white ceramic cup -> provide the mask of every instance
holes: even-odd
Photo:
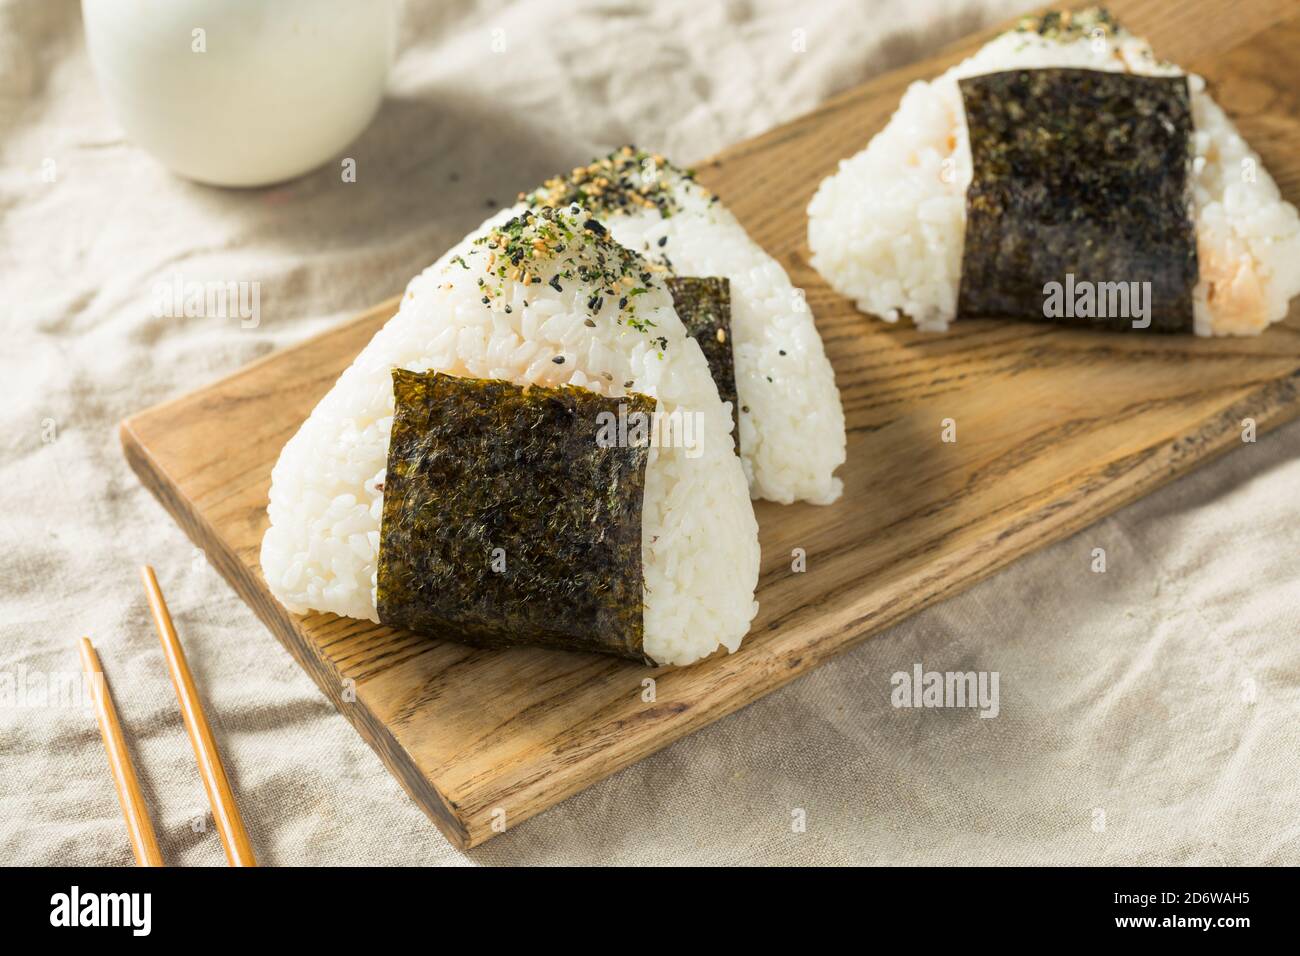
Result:
[[[258,186],[294,178],[338,155],[368,125],[382,98],[395,47],[396,12],[393,0],[82,0],[86,36],[99,85],[129,137],[178,174],[201,182],[226,186]]]

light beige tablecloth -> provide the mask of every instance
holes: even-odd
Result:
[[[157,564],[264,863],[1300,863],[1300,549],[1300,425],[1283,429],[870,641],[767,698],[595,786],[467,855],[451,848],[352,730],[127,470],[114,433],[118,419],[320,331],[392,293],[484,216],[487,207],[603,149],[631,140],[692,161],[806,111],[835,92],[1007,15],[1020,4],[933,0],[602,3],[568,5],[431,0],[407,7],[389,102],[353,148],[360,181],[343,186],[334,167],[272,191],[226,192],[178,181],[125,139],[96,91],[72,0],[5,0],[0,6],[0,395],[0,678],[76,672],[75,637],[87,632],[98,642],[172,863],[222,864],[216,832],[193,827],[207,807],[135,572],[142,561]],[[129,863],[130,854],[93,718],[79,707],[0,705],[0,863]],[[178,272],[187,278],[260,281],[263,322],[248,331],[228,319],[154,319],[150,289]],[[921,662],[927,669],[999,672],[1001,714],[892,708],[890,675]],[[487,56],[492,28],[528,42],[531,55]],[[1089,571],[1093,547],[1107,549],[1107,573]],[[807,52],[792,50],[793,29],[806,30]],[[56,182],[41,179],[44,159],[56,160]],[[806,832],[791,831],[794,810],[806,812]]]

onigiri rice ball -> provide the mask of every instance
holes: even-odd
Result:
[[[261,565],[271,591],[291,612],[321,611],[378,622],[376,587],[385,473],[394,412],[392,368],[549,386],[574,385],[612,398],[636,392],[656,399],[656,412],[694,414],[700,424],[692,444],[652,446],[646,466],[642,508],[643,652],[659,664],[685,665],[723,648],[737,649],[757,609],[754,597],[759,565],[757,527],[743,469],[734,451],[729,410],[720,399],[699,345],[686,333],[661,278],[644,261],[584,226],[589,215],[576,208],[551,212],[549,220],[571,233],[564,259],[542,256],[522,271],[499,261],[478,241],[515,216],[504,210],[410,282],[397,313],[372,339],[285,446],[272,473],[268,529],[262,542]],[[635,299],[635,322],[613,297],[593,309],[590,302],[600,280],[584,280],[617,259],[632,264],[642,291]],[[511,225],[528,242],[543,240],[532,215]]]
[[[627,146],[548,182],[522,199],[533,209],[579,201],[608,228],[615,240],[681,277],[724,277],[730,281],[732,350],[738,399],[739,449],[753,497],[784,503],[803,501],[828,505],[842,494],[842,481],[833,474],[846,457],[845,419],[833,371],[802,290],[794,286],[780,264],[752,240],[733,214],[689,173],[656,154]]]
[[[1147,42],[1120,27],[1101,9],[1028,18],[934,80],[913,82],[889,122],[859,154],[840,162],[836,172],[824,180],[808,206],[808,236],[813,265],[836,291],[853,300],[861,310],[893,323],[906,314],[921,329],[943,331],[957,315],[966,222],[965,196],[973,175],[969,134],[958,79],[1005,71],[1060,67],[1156,76],[1184,76],[1177,66],[1157,60]],[[1193,123],[1192,204],[1198,274],[1192,293],[1192,317],[1196,335],[1253,335],[1287,316],[1289,300],[1300,292],[1300,217],[1220,107],[1212,100],[1200,75],[1188,74]]]

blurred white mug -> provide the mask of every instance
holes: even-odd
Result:
[[[259,186],[292,178],[321,165],[348,145],[367,126],[382,99],[395,47],[396,12],[393,0],[82,0],[87,45],[101,89],[128,135],[177,174],[202,182],[226,186]]]

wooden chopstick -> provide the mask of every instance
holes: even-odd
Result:
[[[149,813],[134,768],[117,713],[108,690],[101,665],[93,645],[87,636],[79,640],[79,650],[83,671],[90,683],[92,697],[111,772],[127,826],[129,838],[138,866],[161,867],[164,863]]]
[[[166,604],[152,568],[146,565],[141,568],[141,576],[189,737],[192,745],[222,843],[230,866],[257,866],[256,861],[228,779],[221,761],[211,729],[203,712],[195,685]]]

